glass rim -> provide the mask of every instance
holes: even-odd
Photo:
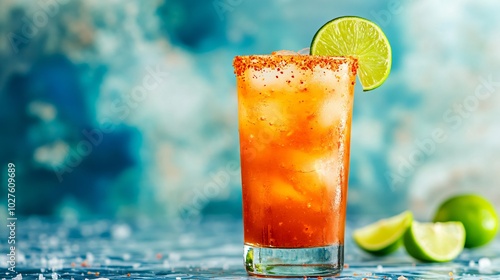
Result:
[[[328,56],[293,54],[277,55],[265,54],[263,55],[249,55],[235,56],[233,60],[233,66],[235,70],[235,74],[238,76],[244,73],[248,69],[252,68],[258,71],[264,69],[277,69],[291,65],[296,65],[303,70],[312,70],[317,67],[331,69],[337,69],[341,65],[349,65],[354,76],[356,74],[359,67],[357,58],[353,56]]]
[[[255,54],[251,55],[237,55],[233,57],[236,58],[253,58],[251,57],[260,58],[270,58],[277,57],[275,58],[284,57],[288,57],[313,58],[317,58],[342,60],[343,59],[356,60],[358,59],[354,56],[338,56],[320,55],[300,54]]]

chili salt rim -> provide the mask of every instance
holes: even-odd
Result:
[[[233,59],[234,73],[238,76],[243,75],[246,70],[251,69],[258,71],[267,68],[274,69],[278,69],[287,65],[292,64],[303,70],[312,70],[318,66],[321,68],[337,70],[339,66],[347,61],[350,66],[352,74],[356,75],[358,67],[358,60],[354,57],[349,56],[347,57],[319,56],[313,55],[251,55],[247,56],[235,56],[234,61]]]

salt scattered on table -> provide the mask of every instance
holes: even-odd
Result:
[[[480,258],[478,262],[479,269],[480,268],[485,268],[491,266],[491,260],[488,258]]]
[[[87,252],[86,255],[86,259],[88,263],[92,264],[94,260],[95,259],[93,254],[89,252]]]
[[[126,261],[130,260],[131,256],[130,254],[126,253],[122,255],[122,257],[124,261]]]
[[[181,259],[181,255],[177,253],[170,253],[168,258],[169,258],[170,261],[175,262],[180,260]]]
[[[132,232],[130,226],[126,224],[115,224],[117,225],[113,225],[111,229],[111,236],[115,239],[121,240],[129,238]]]
[[[488,273],[490,270],[491,264],[491,260],[488,258],[480,258],[478,261],[478,268],[480,273]]]

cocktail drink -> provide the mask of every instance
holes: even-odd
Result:
[[[252,275],[301,276],[337,275],[343,269],[344,237],[349,170],[350,138],[354,87],[357,73],[364,91],[372,90],[380,86],[389,75],[392,61],[391,49],[387,38],[376,24],[363,18],[346,16],[337,18],[323,25],[313,37],[309,56],[287,51],[264,55],[236,56],[233,62],[237,83],[243,206],[244,242],[244,258],[247,272]]]
[[[234,64],[237,79],[243,204],[243,217],[246,267],[249,274],[264,275],[329,275],[339,273],[343,265],[344,226],[348,182],[350,139],[353,92],[357,68],[357,60],[353,58],[304,55],[278,55],[241,56],[235,57]]]

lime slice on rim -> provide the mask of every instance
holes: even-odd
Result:
[[[310,51],[311,55],[340,56],[351,56],[358,59],[359,67],[358,71],[360,80],[364,91],[372,90],[380,86],[387,78],[390,72],[392,61],[391,47],[387,38],[379,26],[372,22],[363,18],[350,16],[336,18],[328,22],[319,29],[311,42]]]
[[[383,219],[359,229],[355,230],[353,234],[353,239],[358,246],[365,251],[375,255],[386,255],[398,249],[402,242],[402,237],[410,225],[413,219],[413,215],[410,211],[406,211],[398,215],[385,219]]]
[[[463,224],[459,222],[433,223],[423,223],[413,222],[404,236],[404,244],[407,251],[411,256],[419,260],[431,262],[446,262],[454,259],[461,253],[464,247],[465,239],[465,230]]]

